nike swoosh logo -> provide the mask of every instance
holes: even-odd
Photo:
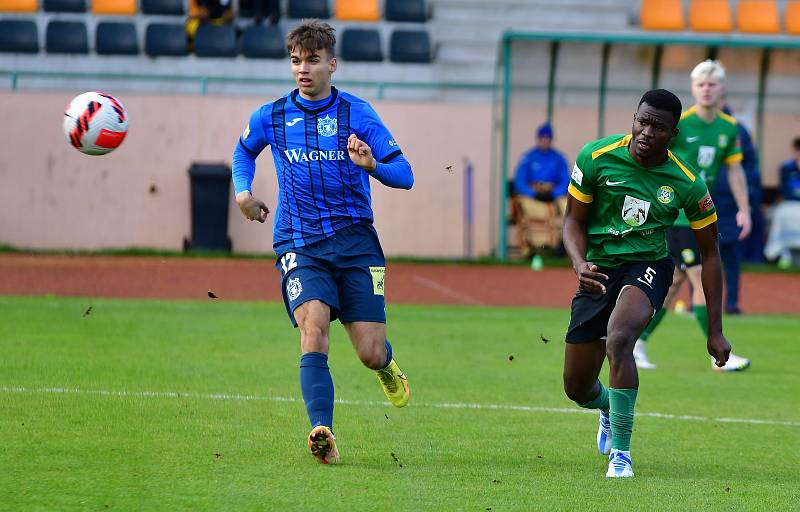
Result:
[[[398,376],[401,380],[407,380],[407,379],[404,373],[401,372]]]
[[[692,137],[687,137],[686,140],[687,143],[692,143],[697,141],[698,139],[699,141],[699,136],[694,136]]]
[[[301,117],[296,117],[291,120],[292,121],[287,121],[285,124],[290,127],[295,125],[296,124],[301,121],[303,121],[303,118]]]
[[[608,186],[613,186],[623,184],[627,182],[625,181],[616,181],[607,180],[605,184]]]

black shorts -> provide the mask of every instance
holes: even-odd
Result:
[[[681,227],[670,227],[666,231],[667,244],[670,256],[673,258],[675,265],[682,269],[684,269],[701,264],[700,251],[693,230],[689,227]]]
[[[609,276],[605,294],[598,293],[594,294],[579,289],[572,301],[570,322],[566,337],[566,343],[586,343],[606,338],[609,319],[623,288],[628,285],[635,286],[646,293],[655,312],[661,308],[673,279],[674,265],[672,259],[668,257],[657,261],[632,262],[613,269],[599,268],[598,271]]]

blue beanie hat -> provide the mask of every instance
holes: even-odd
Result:
[[[537,138],[541,138],[546,137],[552,139],[553,137],[553,131],[551,126],[549,122],[545,122],[538,128],[537,133]]]

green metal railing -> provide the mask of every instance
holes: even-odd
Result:
[[[222,76],[190,75],[137,74],[117,73],[73,72],[20,70],[0,70],[0,77],[8,77],[10,81],[10,91],[18,90],[20,78],[79,79],[162,82],[181,83],[194,83],[198,85],[200,95],[209,95],[209,86],[216,84],[269,85],[279,85],[294,88],[295,82],[290,79],[253,78]],[[374,89],[377,99],[384,99],[387,90],[394,89],[482,91],[493,92],[496,86],[492,83],[464,83],[456,82],[446,83],[383,81],[343,81],[337,80],[336,85],[345,88],[355,88]]]
[[[597,88],[562,88],[571,91],[584,89],[598,94],[598,137],[604,134],[605,103],[608,92],[607,80],[609,58],[613,45],[623,44],[652,45],[655,49],[651,71],[651,88],[657,88],[660,80],[662,58],[664,46],[673,45],[706,46],[708,57],[713,58],[719,47],[753,48],[762,50],[759,64],[756,115],[756,139],[759,150],[763,147],[764,117],[764,108],[766,92],[766,80],[769,73],[771,49],[800,49],[800,38],[788,36],[769,36],[734,34],[719,34],[707,35],[671,32],[622,34],[618,33],[568,33],[553,31],[524,32],[508,31],[503,34],[501,42],[502,70],[502,83],[500,87],[502,122],[501,130],[500,195],[498,226],[498,259],[507,260],[507,244],[506,213],[508,198],[507,184],[509,175],[509,125],[510,105],[512,90],[540,90],[544,87],[512,87],[511,74],[512,43],[520,41],[550,42],[550,60],[547,90],[547,119],[553,119],[559,51],[562,43],[595,43],[601,45],[600,81]],[[800,100],[800,91],[797,96]]]

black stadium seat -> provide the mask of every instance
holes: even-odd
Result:
[[[427,6],[425,0],[386,0],[385,7],[385,18],[390,21],[413,22],[425,22],[428,16]]]
[[[289,0],[288,7],[288,17],[297,19],[306,18],[313,18],[326,19],[330,18],[330,10],[328,0]]]
[[[134,24],[129,22],[115,22],[103,21],[98,23],[96,31],[96,52],[101,55],[135,55],[139,53],[136,29]]]
[[[38,36],[38,30],[35,22],[31,20],[6,19],[0,21],[0,52],[25,53],[38,53],[39,49]]]
[[[276,26],[267,26],[251,25],[245,30],[241,40],[242,54],[248,58],[259,58],[280,59],[288,57],[285,40],[281,30]]]
[[[379,62],[383,60],[380,41],[380,36],[377,30],[371,29],[345,29],[342,34],[341,41],[341,53],[343,60],[370,62]]]
[[[82,21],[63,21],[53,20],[48,23],[46,30],[46,50],[48,53],[69,54],[84,54],[88,53],[88,36],[86,27]]]
[[[187,37],[184,25],[178,24],[153,23],[147,26],[145,38],[145,51],[147,55],[154,56],[185,56],[188,54],[187,47]]]
[[[184,0],[141,0],[140,9],[143,14],[164,15],[184,15]]]
[[[203,24],[199,26],[195,35],[195,52],[198,57],[235,57],[238,52],[235,29],[232,25],[219,25]]]
[[[391,34],[390,49],[390,61],[400,63],[430,63],[432,60],[431,44],[429,34],[423,30],[396,30]]]
[[[43,6],[45,11],[50,12],[86,12],[86,0],[43,0]]]

